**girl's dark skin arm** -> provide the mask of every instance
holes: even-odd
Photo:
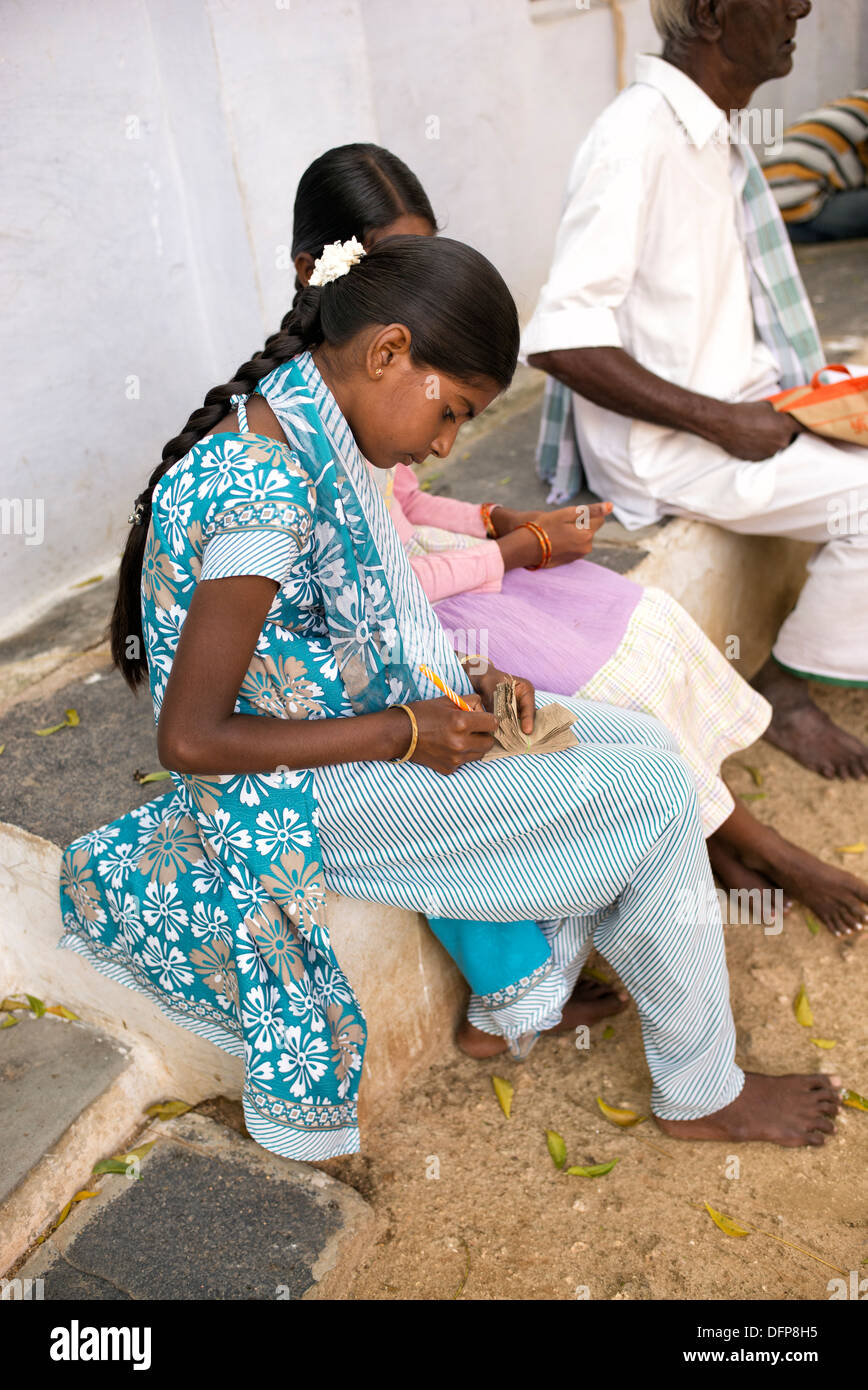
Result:
[[[296,769],[357,761],[389,760],[402,756],[410,745],[411,724],[404,710],[391,708],[358,717],[296,720],[233,713],[235,701],[278,585],[265,577],[248,576],[204,581],[196,589],[182,631],[165,694],[158,726],[158,752],[163,765],[177,772],[210,775],[225,773],[269,773],[281,766]],[[412,703],[420,734],[413,761],[448,775],[466,762],[478,759],[493,745],[494,716],[485,712],[476,698],[471,712],[461,711],[445,697]],[[473,682],[488,695],[500,674],[491,668]]]

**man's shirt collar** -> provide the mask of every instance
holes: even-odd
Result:
[[[685,129],[690,141],[701,150],[713,136],[728,140],[728,122],[725,114],[693,79],[663,58],[647,54],[638,54],[636,61],[636,81],[654,87],[662,94]]]

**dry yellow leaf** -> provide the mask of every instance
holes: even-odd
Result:
[[[714,1223],[727,1235],[733,1237],[744,1237],[750,1234],[750,1232],[725,1215],[717,1211],[706,1202],[704,1204],[706,1209]]]
[[[503,1112],[506,1117],[510,1119],[512,1101],[514,1093],[514,1086],[507,1080],[496,1075],[492,1075],[492,1082],[495,1094]]]
[[[793,1004],[793,1008],[795,1016],[800,1025],[804,1027],[812,1027],[814,1023],[814,1018],[812,1010],[808,1000],[804,985],[801,985]]]
[[[558,1132],[548,1129],[545,1133],[549,1153],[557,1169],[563,1168],[566,1158],[566,1145],[564,1139]]]
[[[152,1105],[145,1110],[145,1114],[152,1117],[162,1119],[168,1119],[185,1113],[192,1108],[189,1104],[180,1100],[174,1100]]]
[[[846,1088],[841,1095],[842,1104],[846,1106],[868,1112],[868,1100],[864,1097],[854,1091]]]
[[[619,1157],[603,1163],[585,1166],[572,1166],[566,1170],[567,1175],[576,1176],[589,1177],[594,1178],[608,1174],[616,1165],[620,1161]]]
[[[866,852],[866,844],[861,841],[857,843],[837,847],[837,853],[858,855]]]
[[[59,1017],[68,1021],[77,1021],[79,1017],[62,1005],[54,1005],[46,1008],[45,1012]]]
[[[630,1109],[613,1107],[606,1104],[601,1098],[597,1096],[597,1103],[603,1115],[613,1123],[621,1127],[629,1127],[642,1123],[645,1117]]]
[[[65,718],[62,722],[55,725],[41,729],[34,730],[34,733],[40,736],[46,736],[57,732],[65,728],[78,726],[80,723],[79,715],[75,709],[70,708],[65,711]]]
[[[825,1050],[829,1050],[833,1048],[837,1045],[836,1040],[833,1040],[821,1038],[811,1038],[810,1041],[817,1047]]]

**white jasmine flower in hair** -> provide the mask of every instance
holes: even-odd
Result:
[[[322,286],[346,274],[353,265],[357,264],[366,253],[363,247],[356,238],[352,237],[344,243],[336,242],[325,246],[322,255],[315,262],[315,268],[309,282],[313,286]]]

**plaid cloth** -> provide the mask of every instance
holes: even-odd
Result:
[[[745,242],[750,271],[750,287],[754,318],[759,335],[779,363],[781,389],[804,384],[824,365],[825,360],[815,319],[778,205],[753,151],[745,144],[739,147],[748,171],[743,196]],[[572,410],[572,391],[550,376],[546,384],[536,456],[538,476],[552,484],[547,501],[558,504],[576,495],[585,484]]]

